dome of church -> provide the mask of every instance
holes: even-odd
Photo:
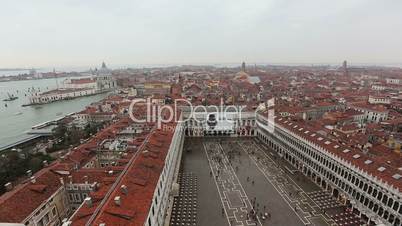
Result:
[[[104,63],[106,62],[103,62],[101,67],[98,71],[98,74],[104,75],[107,74],[111,74],[111,70],[107,68],[106,64]]]

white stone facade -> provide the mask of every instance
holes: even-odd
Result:
[[[184,140],[184,135],[182,125],[181,123],[178,123],[175,128],[175,132],[172,139],[168,152],[165,159],[165,164],[162,172],[159,178],[157,185],[155,189],[151,207],[148,213],[147,221],[143,224],[146,226],[160,226],[165,225],[165,220],[167,211],[173,203],[174,185],[176,181],[180,165],[180,161],[183,148]]]
[[[400,225],[402,221],[402,193],[396,188],[391,186],[380,179],[372,176],[360,169],[341,159],[323,148],[301,137],[277,124],[274,125],[275,129],[273,133],[269,133],[265,130],[266,120],[262,121],[257,121],[257,137],[281,156],[302,172],[325,190],[329,191],[343,203],[359,211],[360,214],[366,216],[371,223],[390,225]]]

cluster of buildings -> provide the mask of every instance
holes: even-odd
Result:
[[[92,105],[74,115],[70,123],[82,128],[93,122],[107,122],[107,126],[86,142],[74,148],[66,155],[51,164],[44,163],[44,168],[34,175],[28,175],[25,181],[18,185],[7,184],[8,192],[0,197],[0,222],[20,223],[24,225],[165,225],[174,197],[178,193],[177,175],[185,137],[225,136],[230,137],[246,136],[258,139],[307,176],[323,189],[330,192],[337,200],[355,211],[371,225],[401,225],[402,219],[402,70],[397,68],[349,68],[345,62],[340,68],[314,67],[262,66],[246,67],[245,63],[239,68],[221,68],[193,66],[147,69],[131,69],[115,71],[111,80],[111,74],[101,74],[94,80],[69,81],[72,89],[93,89],[92,85],[108,89],[120,84],[119,94]],[[158,106],[172,105],[178,100],[182,100],[177,114],[181,120],[164,124],[161,128],[154,122],[133,122],[128,116],[130,102],[137,99],[150,100],[150,104]],[[149,112],[145,104],[135,108],[134,115],[144,118]],[[205,110],[193,115],[189,103],[194,106],[205,106]],[[225,110],[229,106],[233,106],[230,111]]]
[[[66,120],[72,125],[78,120],[86,120],[88,124],[97,119],[97,114],[104,114],[109,116],[102,117],[104,128],[80,145],[71,149],[68,153],[51,163],[43,162],[43,169],[32,175],[31,171],[27,172],[26,178],[20,184],[6,183],[7,192],[0,197],[0,223],[14,223],[18,225],[124,225],[143,225],[145,221],[150,225],[162,225],[165,217],[165,213],[173,197],[175,186],[174,180],[178,172],[180,152],[184,141],[183,131],[179,129],[177,123],[165,123],[163,128],[169,127],[169,130],[157,128],[154,123],[133,123],[123,109],[127,109],[128,100],[118,96],[111,96],[97,103],[94,103],[85,110],[74,115]],[[146,114],[144,109],[139,109],[134,113],[140,115]]]
[[[90,77],[78,78],[68,78],[63,81],[62,87],[58,87],[53,90],[42,92],[33,90],[29,97],[29,105],[44,104],[62,100],[70,99],[97,94],[114,90],[117,86],[117,83],[113,77],[112,78],[111,70],[107,68],[105,63],[102,63],[102,67],[94,72]]]

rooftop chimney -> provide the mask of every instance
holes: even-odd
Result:
[[[91,186],[90,186],[92,190],[93,191],[97,191],[99,187],[99,184],[97,182],[93,182],[95,183],[91,184]]]
[[[71,226],[72,224],[72,222],[67,220],[68,219],[63,219],[63,223],[62,226]]]
[[[43,166],[46,167],[48,166],[48,161],[46,160],[43,161]]]
[[[31,177],[32,175],[32,170],[27,170],[26,173],[28,177]]]
[[[64,180],[61,176],[59,179],[60,179],[60,182],[63,186],[64,184]]]
[[[84,179],[85,184],[88,184],[88,176],[86,175],[85,174]]]
[[[128,189],[126,185],[122,185],[121,188],[122,193],[126,195],[128,194]]]
[[[32,184],[35,184],[36,183],[36,179],[33,175],[31,178],[30,176],[30,180]]]
[[[115,204],[118,206],[122,205],[121,204],[121,200],[120,196],[116,196],[114,199]]]
[[[88,208],[89,206],[89,208],[92,207],[92,201],[91,197],[86,197],[84,200],[84,201]]]
[[[113,175],[113,170],[109,170],[111,171],[108,171],[108,175],[111,176]]]
[[[6,189],[6,191],[11,191],[13,187],[11,182],[9,182],[4,185]]]
[[[71,184],[72,184],[73,180],[71,175],[68,176],[69,182]]]

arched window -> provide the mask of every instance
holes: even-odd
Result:
[[[383,196],[382,192],[380,191],[377,198],[380,202],[382,200],[382,196]]]
[[[393,201],[393,199],[391,198],[388,199],[388,205],[387,203],[388,207],[392,207]]]
[[[397,202],[396,201],[393,207],[394,210],[397,211],[399,207],[399,203]]]
[[[382,201],[382,203],[387,204],[388,197],[385,195],[384,194]]]

